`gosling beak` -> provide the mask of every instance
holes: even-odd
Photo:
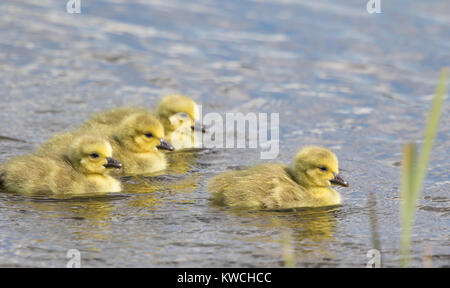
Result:
[[[202,124],[196,121],[195,121],[193,126],[191,126],[191,129],[194,131],[201,131],[202,133],[206,133],[207,131],[206,127]]]
[[[106,158],[108,162],[103,166],[106,168],[115,168],[119,169],[122,168],[122,164],[118,161],[112,158]]]
[[[337,185],[345,187],[349,187],[349,183],[342,178],[339,174],[334,174],[335,176],[335,178],[329,181],[334,185]]]
[[[163,139],[160,139],[160,145],[157,146],[158,149],[165,150],[173,151],[176,149],[173,146]]]

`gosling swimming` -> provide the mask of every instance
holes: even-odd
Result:
[[[341,195],[330,186],[335,185],[349,187],[348,183],[339,176],[338,160],[335,154],[326,148],[312,146],[301,149],[295,158],[294,163],[291,167],[280,164],[261,164],[245,170],[226,172],[213,178],[208,185],[208,189],[212,194],[212,199],[214,203],[227,206],[260,209],[282,209],[302,207],[314,207],[338,205],[342,203]]]
[[[63,153],[58,157],[47,157],[34,154],[27,155],[14,158],[0,166],[0,183],[1,187],[10,192],[29,194],[43,194],[73,195],[121,192],[121,182],[108,175],[108,171],[113,168],[117,169],[121,168],[121,163],[112,158],[112,148],[109,142],[104,139],[94,136],[85,135],[74,139],[73,143],[65,148]]]
[[[109,136],[113,145],[114,153],[115,157],[123,163],[123,173],[127,175],[138,174],[149,174],[154,172],[163,170],[167,168],[167,164],[166,155],[159,150],[166,150],[173,151],[174,147],[164,139],[164,130],[158,119],[148,112],[139,112],[130,115],[123,120],[119,128]],[[95,124],[93,128],[95,129]]]
[[[205,127],[198,123],[200,116],[200,110],[198,104],[188,96],[177,94],[169,95],[163,98],[156,109],[156,113],[163,125],[166,135],[166,139],[174,146],[176,150],[182,149],[199,147],[201,142],[196,140],[201,137],[195,137],[195,132],[198,131],[205,133],[206,131]]]
[[[172,94],[164,97],[157,106],[156,115],[163,125],[165,133],[165,140],[172,144],[176,150],[199,147],[200,143],[199,139],[200,135],[195,136],[196,130],[204,134],[207,129],[197,122],[200,116],[199,107],[196,102],[187,96],[178,94]],[[135,107],[122,107],[103,112],[95,116],[88,121],[86,125],[96,124],[100,124],[112,126],[117,125],[125,118],[130,115],[136,113],[148,113],[152,114],[151,110]]]
[[[132,113],[126,117],[117,125],[108,125],[98,121],[90,121],[85,124],[78,130],[74,132],[58,135],[54,137],[44,144],[37,150],[36,154],[51,157],[46,151],[53,151],[56,153],[60,153],[62,147],[71,142],[73,137],[84,134],[96,134],[107,138],[111,143],[113,150],[113,157],[122,163],[122,169],[114,174],[119,175],[129,175],[148,174],[166,169],[167,165],[166,155],[158,150],[174,150],[173,146],[164,140],[164,130],[158,119],[150,113],[145,111]]]

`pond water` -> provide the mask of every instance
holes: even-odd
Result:
[[[190,95],[203,105],[203,112],[264,112],[280,114],[280,155],[274,162],[290,163],[295,152],[303,145],[317,144],[329,147],[338,155],[343,174],[352,186],[340,190],[345,202],[339,207],[290,211],[248,211],[212,206],[205,185],[211,177],[227,169],[236,169],[261,162],[259,149],[209,149],[173,153],[174,166],[168,173],[157,177],[124,179],[125,191],[117,195],[95,198],[62,200],[0,193],[0,266],[29,267],[66,267],[68,249],[79,249],[83,267],[283,267],[282,238],[289,238],[297,267],[366,267],[367,251],[373,248],[381,250],[383,267],[399,266],[399,167],[402,145],[409,141],[421,141],[426,117],[441,67],[450,65],[450,1],[381,1],[382,14],[368,14],[365,1],[251,0],[247,1],[117,0],[82,1],[82,14],[67,14],[64,0],[1,0],[0,5],[0,163],[11,157],[30,152],[52,134],[78,126],[95,112],[124,105],[154,106],[160,96],[174,92]],[[424,255],[431,254],[434,268],[450,265],[450,178],[450,116],[447,102],[413,229],[412,266],[421,267]]]

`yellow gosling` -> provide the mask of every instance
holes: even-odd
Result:
[[[122,163],[123,168],[119,171],[114,172],[115,175],[131,175],[148,174],[166,169],[167,165],[166,155],[158,150],[174,150],[173,146],[164,140],[164,130],[158,119],[150,113],[145,111],[132,114],[126,117],[117,125],[109,125],[96,121],[90,121],[84,124],[79,130],[55,136],[38,148],[35,154],[41,156],[51,157],[60,154],[63,148],[69,144],[77,135],[90,134],[99,135],[108,139],[112,145],[113,151],[113,157]]]
[[[113,148],[114,157],[120,161],[123,165],[122,174],[129,175],[148,174],[166,169],[167,165],[166,155],[159,150],[174,150],[173,146],[164,140],[164,130],[159,120],[148,111],[131,114],[123,119],[118,128],[108,125],[91,123],[89,126],[85,126],[79,131],[84,132],[96,132],[109,137]]]
[[[199,147],[200,143],[196,143],[194,135],[195,130],[205,133],[205,128],[198,123],[200,116],[199,108],[195,101],[187,96],[176,94],[172,95],[169,95],[163,98],[156,109],[156,113],[164,127],[166,135],[166,139],[174,146],[176,150],[187,148],[192,148]]]
[[[205,133],[206,129],[196,121],[200,118],[199,106],[190,97],[177,94],[173,94],[164,97],[160,102],[156,110],[156,115],[163,125],[165,132],[165,140],[172,144],[176,150],[199,147],[200,143],[194,136],[194,131]],[[153,115],[152,110],[136,107],[123,107],[109,110],[98,114],[94,116],[85,124],[81,127],[88,127],[98,124],[107,126],[111,128],[118,125],[127,117],[136,113],[148,113]],[[197,138],[201,139],[200,134]]]
[[[101,138],[94,136],[81,136],[74,139],[71,145],[61,150],[60,158],[54,155],[54,157],[39,156],[36,154],[21,156],[14,158],[0,166],[0,185],[7,191],[26,194],[41,194],[76,195],[121,192],[121,183],[107,174],[109,170],[115,168],[121,168],[121,163],[112,158],[112,148],[109,142]],[[46,151],[48,155],[53,154],[49,151]]]
[[[258,209],[283,209],[301,207],[314,207],[338,205],[342,203],[340,194],[330,187],[334,185],[349,187],[348,183],[339,176],[338,160],[335,154],[326,148],[311,146],[302,149],[295,157],[294,164],[290,167],[280,164],[261,164],[245,170],[226,172],[213,178],[208,184],[208,188],[212,195],[213,202],[220,205]]]

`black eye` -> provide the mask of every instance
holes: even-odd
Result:
[[[99,154],[95,153],[92,153],[90,156],[93,158],[99,158]]]
[[[327,168],[323,166],[323,167],[318,168],[322,171],[327,171],[328,169]]]
[[[151,133],[147,133],[144,135],[148,138],[152,138],[153,136],[153,134]]]

